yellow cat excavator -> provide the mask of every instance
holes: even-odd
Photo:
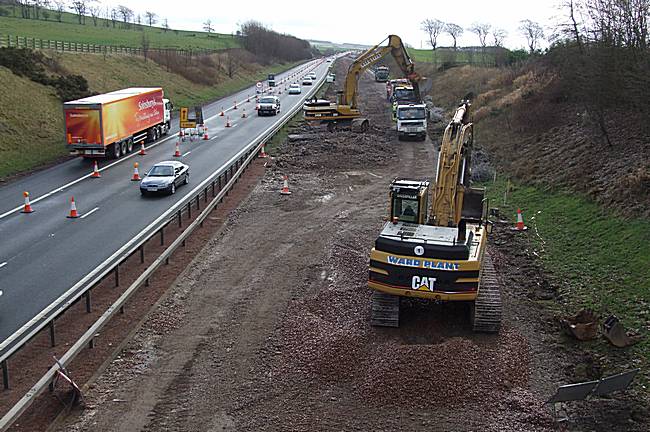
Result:
[[[413,297],[439,302],[458,301],[469,302],[470,319],[475,331],[499,332],[502,310],[499,286],[493,266],[487,252],[487,236],[492,224],[488,220],[489,202],[484,198],[485,190],[471,186],[471,157],[473,142],[473,125],[470,114],[469,94],[456,110],[453,118],[445,129],[439,154],[434,187],[427,180],[395,179],[390,186],[390,216],[371,250],[368,285],[373,290],[371,318],[371,325],[398,327],[401,297]]]
[[[421,79],[415,71],[415,66],[402,42],[401,38],[395,35],[389,35],[386,39],[363,53],[350,65],[346,77],[343,91],[338,92],[336,102],[315,99],[304,102],[303,111],[305,120],[322,123],[326,123],[329,130],[335,130],[339,124],[349,125],[364,132],[369,129],[369,122],[367,118],[363,118],[357,104],[358,81],[361,74],[388,54],[392,55],[402,72],[412,82],[416,100],[420,100],[418,81]],[[382,45],[387,41],[387,45]]]

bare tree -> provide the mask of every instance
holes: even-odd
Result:
[[[88,10],[90,14],[93,21],[94,26],[98,25],[99,14],[100,15],[102,9],[100,4],[93,4],[88,7]]]
[[[540,40],[544,37],[544,33],[543,29],[539,23],[527,19],[520,21],[519,32],[526,38],[530,52],[533,53],[537,50]]]
[[[149,11],[146,11],[145,14],[147,22],[150,27],[157,22],[157,14],[153,12]]]
[[[132,18],[133,18],[134,14],[133,10],[123,5],[119,5],[117,9],[118,10],[118,14],[122,17],[123,24],[125,28],[126,28],[130,27],[130,23]]]
[[[233,78],[236,73],[240,67],[240,58],[239,54],[234,50],[230,50],[226,52],[226,71],[229,78]]]
[[[428,43],[432,48],[433,51],[435,51],[437,47],[437,43],[439,35],[445,30],[446,24],[440,20],[436,19],[426,19],[421,22],[421,30],[425,32],[429,39]]]
[[[168,24],[168,19],[166,18],[164,18],[162,24],[163,31],[166,33],[170,28]]]
[[[110,11],[110,18],[112,25],[113,28],[115,28],[118,20],[119,14],[119,9],[115,8],[112,8]]]
[[[509,33],[505,30],[500,28],[493,28],[492,31],[493,42],[494,46],[498,47],[502,47],[503,46],[503,42]]]
[[[143,55],[145,62],[147,62],[150,44],[150,42],[146,32],[142,32],[141,42],[141,46]]]
[[[454,23],[446,23],[445,26],[445,32],[450,35],[450,36],[453,40],[453,47],[455,51],[457,48],[457,42],[459,37],[463,34],[464,30],[461,26]]]
[[[66,2],[62,0],[55,0],[52,2],[55,15],[55,16],[58,22],[62,22],[62,17],[63,13],[65,10],[66,6]]]
[[[210,19],[209,19],[204,22],[203,25],[203,30],[204,30],[209,33],[213,32],[214,30],[213,26],[212,28],[212,23]]]
[[[141,24],[141,15],[139,14],[137,14],[134,21],[139,27]]]
[[[479,44],[480,42],[481,47],[485,48],[487,43],[487,38],[490,32],[491,25],[487,23],[474,22],[468,30],[476,34],[479,39]]]
[[[74,11],[77,15],[78,20],[79,24],[85,24],[85,20],[89,4],[94,2],[94,0],[75,0],[70,2],[70,9]]]

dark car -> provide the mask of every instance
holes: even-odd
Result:
[[[140,190],[142,195],[161,192],[169,194],[174,194],[178,186],[189,183],[189,166],[177,161],[164,161],[156,164],[148,171],[140,183]]]

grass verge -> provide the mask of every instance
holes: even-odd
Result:
[[[592,308],[603,319],[612,314],[618,316],[624,323],[627,329],[640,333],[644,338],[634,346],[621,350],[615,349],[601,340],[585,343],[584,347],[596,353],[605,364],[618,371],[622,369],[621,361],[625,361],[628,367],[641,367],[647,375],[650,362],[650,250],[650,221],[638,219],[629,220],[622,218],[579,195],[563,191],[553,191],[509,182],[506,178],[485,184],[493,207],[499,207],[502,215],[508,215],[510,220],[515,221],[517,208],[521,208],[527,225],[530,229],[525,234],[529,243],[537,252],[545,269],[558,293],[558,301],[549,304],[560,316],[583,308]],[[508,188],[507,201],[503,203]]]

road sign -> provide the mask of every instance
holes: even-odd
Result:
[[[256,85],[257,88],[261,88],[262,87],[262,83],[261,82],[257,82]]]

